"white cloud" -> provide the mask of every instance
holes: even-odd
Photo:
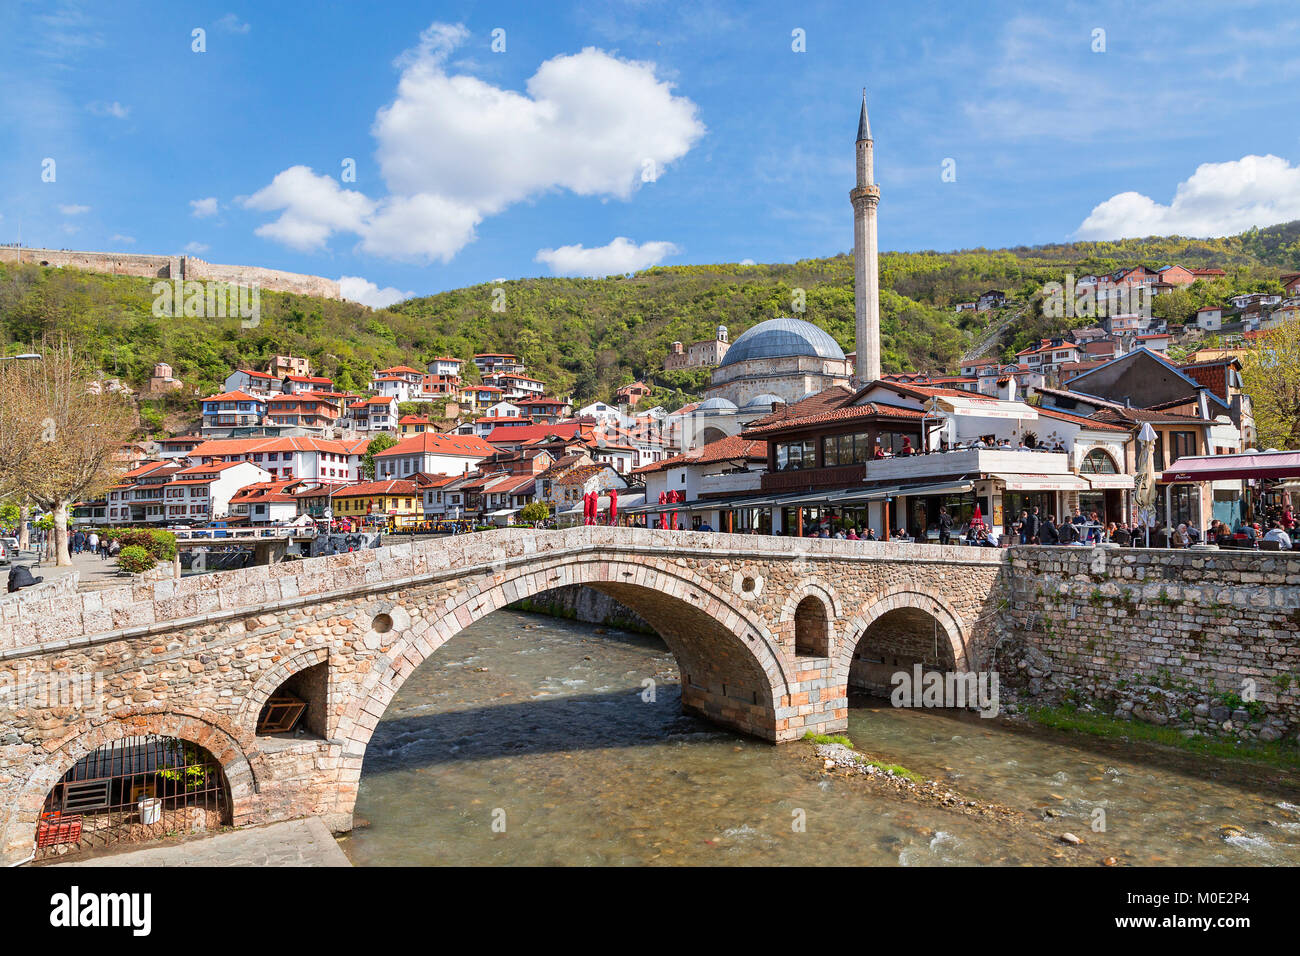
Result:
[[[129,115],[130,109],[116,101],[109,103],[98,101],[87,104],[87,108],[92,114],[100,116],[110,116],[119,119],[124,119]]]
[[[742,260],[738,263],[742,266],[752,266],[756,264],[752,258],[746,258]]]
[[[657,180],[672,163],[684,156],[705,132],[693,101],[673,94],[671,84],[656,78],[653,64],[619,59],[594,48],[544,61],[526,84],[526,93],[504,89],[449,68],[448,57],[469,35],[465,27],[435,23],[422,33],[417,46],[397,59],[401,72],[394,101],[378,110],[372,130],[387,195],[378,200],[343,190],[305,167],[292,167],[252,198],[250,208],[285,209],[279,221],[258,228],[257,233],[301,249],[320,248],[336,230],[357,233],[362,251],[387,258],[419,262],[447,261],[475,238],[476,225],[513,204],[551,191],[566,190],[577,195],[629,199],[644,181]],[[320,202],[331,210],[346,204],[346,215],[321,215]],[[279,181],[296,169],[297,191]]]
[[[136,241],[134,237],[121,234],[114,234],[111,238],[111,242],[117,242],[129,244],[134,244]]]
[[[91,207],[84,205],[73,205],[61,204],[57,207],[63,215],[68,216],[82,215],[90,211]]]
[[[192,214],[195,218],[203,218],[212,216],[216,214],[218,210],[218,200],[214,197],[191,200]]]
[[[192,241],[184,247],[184,251],[196,255],[204,253],[208,251],[210,247],[206,244],[196,241]]]
[[[276,175],[270,184],[242,201],[245,208],[263,211],[284,210],[278,219],[257,228],[254,233],[302,251],[320,249],[335,231],[361,232],[365,227],[366,217],[375,209],[375,203],[359,192],[343,189],[329,176],[316,174],[306,166],[292,166]]]
[[[372,308],[383,308],[413,296],[411,291],[403,292],[393,287],[380,288],[374,283],[361,277],[343,276],[339,280],[341,296],[345,299],[361,303]]]
[[[248,23],[240,20],[236,14],[232,13],[227,13],[216,21],[216,26],[225,32],[237,34],[246,34],[250,31],[251,27]]]
[[[1174,234],[1193,237],[1229,236],[1254,226],[1265,226],[1300,218],[1300,168],[1277,156],[1248,155],[1239,160],[1201,164],[1190,178],[1178,184],[1172,202],[1165,206],[1135,191],[1119,193],[1096,206],[1075,233],[1077,239],[1110,239]]]
[[[617,237],[605,246],[588,249],[579,244],[540,250],[534,260],[547,265],[553,273],[563,275],[602,276],[634,272],[659,263],[664,257],[675,254],[680,250],[672,243],[663,241],[648,242],[639,245],[625,237]]]

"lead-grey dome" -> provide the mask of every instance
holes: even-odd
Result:
[[[766,406],[770,406],[776,403],[783,403],[784,399],[772,393],[764,393],[754,397],[744,404],[744,408],[748,409]]]
[[[719,397],[715,397],[704,401],[697,406],[697,411],[706,412],[729,413],[737,410],[737,406],[729,400]]]
[[[748,360],[800,356],[811,356],[831,360],[844,360],[845,356],[839,345],[828,333],[809,322],[791,318],[777,318],[764,321],[746,331],[728,349],[720,367],[724,367]]]

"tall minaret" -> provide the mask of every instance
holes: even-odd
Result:
[[[880,334],[876,215],[880,189],[873,183],[873,146],[866,105],[866,93],[864,88],[856,145],[856,185],[850,194],[854,215],[855,303],[856,328],[855,333],[856,363],[855,378],[859,386],[880,378]]]

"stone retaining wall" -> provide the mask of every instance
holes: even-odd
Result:
[[[1300,558],[1282,554],[1208,550],[1155,550],[1110,548],[1020,547],[1011,549],[1007,581],[1009,593],[1000,658],[1004,669],[1018,675],[1030,697],[1096,701],[1113,706],[1118,717],[1132,716],[1158,723],[1276,740],[1300,720]]]

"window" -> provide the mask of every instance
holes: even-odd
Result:
[[[1176,461],[1180,458],[1195,455],[1197,447],[1195,431],[1180,431],[1170,433],[1172,453],[1172,460]]]
[[[1106,452],[1100,449],[1093,449],[1084,459],[1081,465],[1080,472],[1087,474],[1117,474],[1118,470],[1115,460]]]
[[[823,437],[823,461],[826,466],[847,465],[858,463],[868,460],[871,455],[871,444],[867,433],[852,433]]]
[[[813,439],[806,439],[802,441],[777,444],[777,470],[795,470],[812,468],[816,467],[816,446]]]

